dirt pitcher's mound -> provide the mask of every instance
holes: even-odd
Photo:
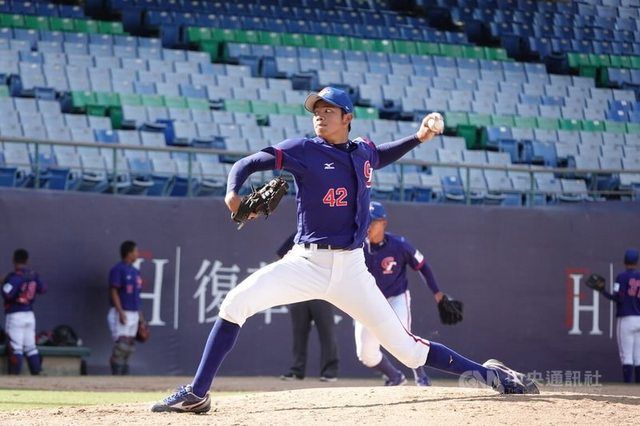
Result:
[[[594,395],[563,392],[544,392],[540,395],[524,396],[501,396],[487,389],[439,387],[421,388],[404,386],[396,388],[372,387],[350,388],[319,388],[225,396],[215,396],[211,412],[205,415],[165,413],[160,414],[150,413],[148,404],[97,406],[77,408],[49,409],[0,413],[0,424],[56,425],[81,424],[125,425],[146,424],[154,426],[184,424],[247,425],[264,424],[292,425],[337,423],[342,424],[479,424],[555,424],[564,423],[587,424],[635,424],[640,397],[593,394]]]

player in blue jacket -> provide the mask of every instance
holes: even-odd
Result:
[[[35,338],[36,333],[33,306],[37,294],[44,294],[47,288],[36,273],[27,266],[29,254],[25,249],[17,249],[13,255],[14,271],[6,275],[2,289],[2,294],[4,301],[6,329],[9,339],[9,361],[8,369],[9,374],[20,374],[24,356],[26,355],[28,367],[32,375],[38,375],[41,370],[41,359],[36,345]]]
[[[397,236],[386,232],[387,224],[387,214],[383,204],[374,201],[370,203],[370,209],[371,221],[364,247],[365,261],[369,272],[374,276],[377,285],[401,321],[406,330],[411,331],[411,301],[406,272],[408,266],[419,272],[433,293],[437,304],[442,298],[443,294],[439,289],[434,275],[421,252],[416,249],[403,237]],[[380,342],[360,322],[356,321],[355,326],[355,334],[356,350],[358,358],[363,364],[382,373],[386,377],[385,386],[393,386],[404,384],[406,379],[403,373],[392,364],[380,349]],[[430,381],[423,367],[413,369],[415,383],[419,386],[430,386]]]
[[[345,92],[328,86],[320,92],[309,94],[304,107],[313,114],[313,125],[316,136],[289,139],[237,161],[229,173],[225,201],[231,212],[236,212],[241,202],[240,188],[251,173],[276,169],[292,172],[296,184],[297,220],[298,230],[293,249],[283,258],[258,270],[229,292],[223,302],[204,349],[199,367],[192,383],[181,387],[174,393],[152,407],[152,411],[205,412],[210,409],[209,389],[224,358],[233,347],[241,327],[249,317],[270,307],[314,299],[326,300],[364,325],[392,355],[411,368],[427,365],[455,374],[472,374],[501,393],[538,393],[536,385],[524,376],[493,360],[478,364],[435,342],[425,340],[406,331],[376,284],[365,263],[363,247],[370,220],[369,211],[370,191],[373,181],[373,170],[389,165],[414,148],[434,137],[443,126],[441,114],[431,113],[424,118],[415,135],[377,146],[368,140],[349,140],[349,131],[353,113],[353,103]]]
[[[631,247],[625,251],[624,260],[625,271],[617,275],[613,288],[613,293],[602,292],[604,296],[616,303],[617,329],[618,348],[623,372],[623,382],[631,383],[635,372],[635,382],[640,384],[640,273],[637,269],[639,258],[639,251]]]

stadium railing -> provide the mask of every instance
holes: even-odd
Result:
[[[590,187],[578,194],[581,201],[604,201],[603,196],[617,196],[623,199],[636,200],[640,198],[640,185],[635,183],[625,188],[611,189],[597,189],[598,177],[629,175],[640,176],[640,169],[588,169],[558,168],[524,165],[484,165],[457,163],[434,162],[412,159],[402,159],[395,163],[396,170],[400,177],[397,198],[388,198],[400,201],[410,201],[406,196],[407,183],[404,175],[423,168],[418,173],[427,175],[426,168],[448,168],[457,170],[463,189],[458,195],[457,201],[473,205],[474,191],[488,189],[472,187],[471,175],[473,170],[527,174],[530,187],[505,189],[504,193],[520,194],[524,198],[523,206],[535,206],[536,196],[562,196],[562,191],[547,190],[537,187],[535,177],[540,174],[551,175],[558,179],[565,177],[571,179],[577,176],[588,176],[591,183]],[[0,136],[0,143],[8,143],[25,144],[31,154],[29,163],[21,164],[12,163],[11,166],[17,166],[31,171],[33,189],[43,189],[43,176],[48,167],[41,162],[40,153],[44,153],[43,147],[62,146],[67,147],[100,149],[104,158],[105,150],[111,157],[111,168],[105,170],[110,178],[107,192],[118,194],[119,186],[117,176],[124,171],[129,172],[127,165],[121,162],[127,158],[119,155],[126,151],[161,152],[186,156],[188,165],[186,178],[188,183],[197,178],[222,177],[226,180],[226,176],[198,176],[195,172],[196,154],[216,155],[227,158],[239,158],[253,153],[248,151],[234,151],[210,148],[172,147],[156,147],[88,142],[74,142],[14,137]],[[192,186],[188,184],[188,189],[185,196],[190,197],[194,196]],[[260,177],[263,182],[271,177],[263,171]],[[441,180],[439,188],[431,188],[442,192],[445,185]]]

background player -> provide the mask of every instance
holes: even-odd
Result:
[[[291,304],[288,307],[292,322],[293,352],[293,363],[289,371],[280,377],[284,380],[304,379],[306,370],[308,339],[313,322],[316,327],[321,347],[320,360],[320,381],[333,382],[337,381],[339,360],[338,355],[338,348],[335,330],[333,306],[324,300],[310,300]],[[293,247],[296,233],[289,236],[276,253],[282,259]]]
[[[32,375],[38,375],[41,370],[41,359],[35,341],[35,316],[32,308],[37,294],[42,294],[46,292],[46,286],[40,279],[37,273],[27,267],[29,253],[23,249],[16,249],[13,255],[14,271],[7,275],[2,286],[6,319],[6,329],[9,339],[9,357],[8,374],[20,374],[23,358],[26,354],[29,370]]]
[[[326,88],[318,93],[309,94],[304,107],[313,114],[313,125],[317,137],[289,139],[244,158],[235,163],[229,173],[225,201],[233,214],[241,204],[240,188],[251,173],[282,168],[292,173],[296,183],[298,230],[294,248],[282,259],[259,269],[227,294],[207,341],[200,363],[192,384],[180,387],[177,391],[152,407],[152,411],[203,412],[210,410],[209,390],[222,361],[233,347],[241,327],[247,318],[270,307],[313,299],[324,299],[366,326],[389,352],[412,369],[425,365],[460,375],[470,373],[502,393],[537,393],[537,387],[523,376],[492,359],[481,365],[463,357],[443,345],[425,340],[406,331],[367,270],[362,249],[369,223],[369,200],[373,169],[382,168],[400,158],[407,152],[435,136],[434,128],[444,128],[442,121],[433,127],[434,120],[443,120],[438,113],[426,115],[415,135],[378,146],[369,141],[354,142],[348,139],[354,104],[345,92],[334,88]]]
[[[110,270],[109,277],[110,308],[107,318],[114,344],[112,355],[110,359],[110,364],[113,375],[129,375],[129,358],[135,350],[134,343],[139,323],[143,318],[140,311],[141,305],[140,293],[142,288],[142,280],[139,270],[133,266],[139,255],[136,243],[132,241],[126,241],[121,244],[120,249],[121,260]]]
[[[631,383],[635,371],[635,382],[640,384],[640,273],[637,269],[639,258],[639,250],[632,248],[626,250],[624,257],[625,271],[617,275],[613,289],[613,293],[609,293],[605,290],[601,291],[603,295],[616,303],[617,329],[618,348],[623,370],[623,382]]]
[[[375,201],[370,203],[370,210],[371,222],[364,248],[365,261],[369,271],[374,277],[377,285],[407,330],[411,331],[411,302],[406,273],[407,265],[419,272],[433,293],[436,303],[441,301],[443,294],[439,289],[434,276],[423,255],[417,250],[403,237],[398,236],[385,232],[388,224],[386,211],[381,203]],[[380,350],[380,343],[361,323],[356,321],[355,326],[355,334],[356,350],[358,358],[363,364],[384,374],[387,378],[385,385],[390,386],[400,385],[406,382],[404,374],[394,366]],[[430,386],[430,381],[423,367],[413,369],[415,383],[419,386]]]

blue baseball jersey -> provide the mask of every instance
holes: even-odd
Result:
[[[372,184],[372,170],[378,167],[379,157],[375,145],[367,140],[350,141],[345,144],[333,145],[326,142],[320,137],[290,139],[262,150],[275,156],[277,169],[283,169],[293,174],[297,188],[296,199],[297,204],[298,228],[295,240],[298,244],[308,243],[327,244],[338,248],[353,249],[362,247],[370,221],[369,208],[370,189]]]
[[[369,271],[374,277],[378,286],[386,298],[399,295],[405,292],[408,287],[408,280],[406,274],[407,265],[416,270],[420,270],[425,264],[424,256],[416,249],[403,237],[394,235],[389,233],[385,233],[385,237],[381,243],[377,244],[373,244],[367,241],[365,245],[365,261]]]
[[[613,296],[617,302],[617,317],[640,315],[640,272],[634,269],[629,269],[619,274],[615,279]]]
[[[121,261],[114,266],[110,271],[109,276],[109,287],[118,289],[118,293],[120,298],[122,308],[126,311],[138,311],[141,303],[140,294],[143,282],[139,271],[131,264]],[[111,306],[113,306],[112,298],[109,298]]]
[[[7,275],[2,286],[2,293],[4,300],[5,313],[8,314],[18,312],[32,311],[36,296],[36,294],[42,294],[46,292],[46,285],[42,282],[37,273],[25,267],[20,267],[13,272]]]

